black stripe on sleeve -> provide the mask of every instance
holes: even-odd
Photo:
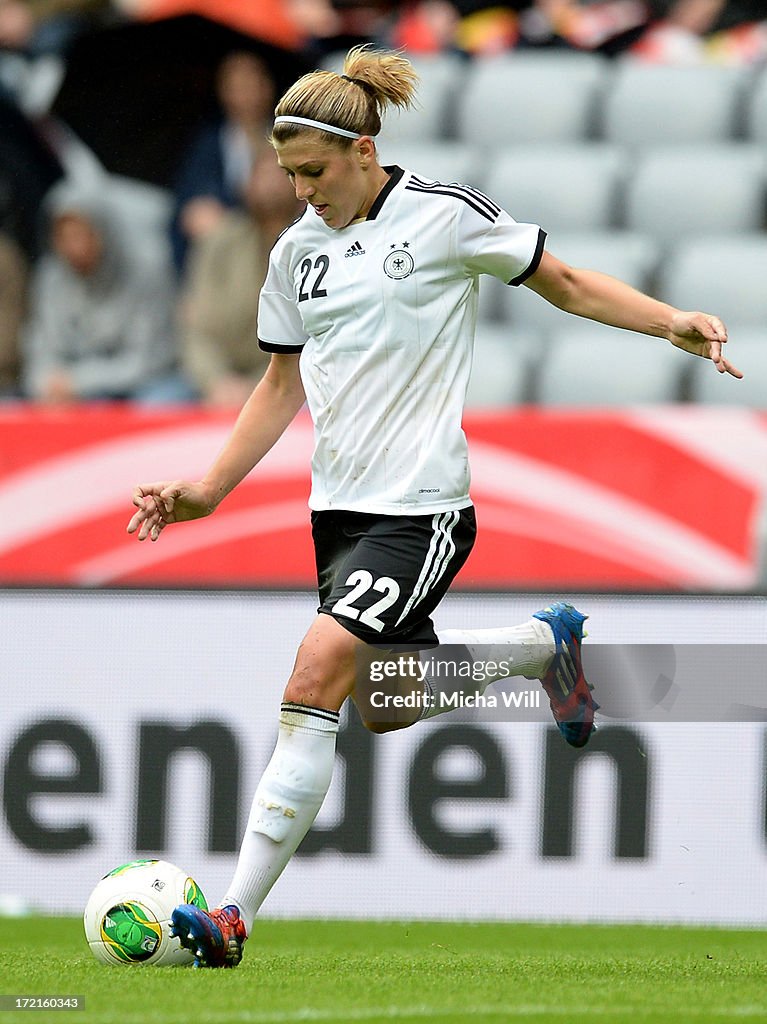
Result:
[[[263,351],[272,353],[289,354],[297,354],[301,352],[304,346],[287,345],[277,344],[258,339],[259,348]]]
[[[434,186],[423,187],[412,184],[407,184],[404,189],[427,195],[433,195],[437,194],[460,199],[472,208],[480,215],[492,223],[496,223],[497,215],[492,215],[475,200],[473,196],[456,189],[452,189],[448,186],[442,187],[432,187]]]
[[[467,191],[479,200],[483,201],[496,216],[501,213],[501,207],[483,193],[472,187],[466,186]]]
[[[421,187],[425,189],[446,188],[466,196],[470,196],[486,208],[488,212],[493,214],[497,217],[501,213],[501,208],[496,203],[483,193],[474,187],[454,182],[447,183],[443,182],[430,182],[420,178],[416,174],[411,174],[411,183]]]
[[[534,254],[528,266],[523,273],[509,281],[507,285],[516,286],[520,285],[536,272],[539,266],[541,261],[545,246],[545,242],[547,235],[543,229],[539,228],[538,238]]]

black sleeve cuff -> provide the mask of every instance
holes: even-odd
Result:
[[[514,278],[508,282],[508,286],[519,286],[531,276],[533,275],[538,268],[544,251],[547,234],[544,230],[539,228],[539,233],[534,254],[530,263],[523,273]]]
[[[258,344],[260,349],[266,352],[284,354],[299,354],[302,350],[304,345],[293,346],[283,345],[265,341],[258,339]]]

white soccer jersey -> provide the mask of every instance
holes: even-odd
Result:
[[[273,352],[301,352],[300,371],[315,429],[310,507],[315,510],[339,509],[380,514],[427,514],[463,508],[470,504],[467,444],[460,424],[471,367],[480,273],[491,274],[510,284],[519,284],[538,268],[546,235],[537,225],[519,224],[483,194],[465,185],[437,183],[396,167],[386,167],[391,176],[364,221],[339,230],[330,228],[310,209],[282,235],[273,250],[259,305],[258,332],[261,348]]]

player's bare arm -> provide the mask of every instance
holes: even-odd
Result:
[[[213,513],[220,503],[274,445],[303,405],[305,398],[298,367],[299,356],[291,354],[274,354],[265,374],[245,404],[224,447],[203,479],[199,481],[174,480],[138,485],[134,490],[132,500],[137,509],[127,527],[129,533],[136,533],[139,540],[157,540],[166,525],[203,518]]]
[[[701,357],[711,359],[718,371],[740,378],[744,375],[723,356],[723,346],[727,341],[727,329],[718,317],[698,311],[684,312],[644,294],[621,281],[600,272],[573,268],[546,252],[538,268],[525,284],[552,304],[570,313],[616,327],[666,339],[674,346]]]

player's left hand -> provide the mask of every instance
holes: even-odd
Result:
[[[668,339],[674,346],[701,357],[711,359],[719,373],[727,373],[739,379],[743,377],[743,373],[723,356],[723,346],[727,341],[727,329],[718,317],[700,312],[679,312],[673,316]]]

